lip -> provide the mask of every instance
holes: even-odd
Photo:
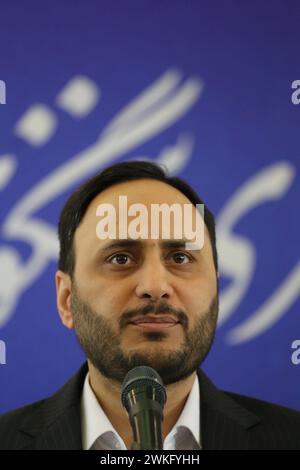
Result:
[[[139,317],[135,319],[130,322],[136,324],[145,323],[166,323],[174,325],[174,324],[178,323],[177,319],[169,315],[149,315],[145,316]]]
[[[166,329],[174,327],[180,323],[177,320],[171,316],[165,315],[161,316],[155,315],[156,316],[149,315],[147,316],[141,317],[136,319],[131,322],[132,325],[135,326],[148,330],[159,330]]]
[[[179,326],[179,322],[173,323],[175,322],[169,323],[171,322],[152,322],[154,323],[149,322],[141,323],[143,322],[136,323],[132,322],[131,325],[140,328],[147,330],[152,330],[152,331],[156,330],[168,329],[176,327],[178,324]]]

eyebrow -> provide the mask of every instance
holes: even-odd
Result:
[[[118,248],[124,249],[135,248],[141,249],[144,244],[142,240],[125,239],[123,240],[114,240],[109,243],[103,247],[99,249],[99,253],[105,254],[106,253],[113,249]],[[180,239],[180,240],[175,239],[173,240],[164,240],[159,242],[160,247],[166,249],[181,249],[185,248],[185,244],[189,242],[189,240]]]

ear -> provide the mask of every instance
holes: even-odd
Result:
[[[72,329],[74,328],[74,324],[71,309],[71,280],[69,275],[61,270],[57,271],[55,276],[57,297],[57,308],[62,322],[67,328]]]

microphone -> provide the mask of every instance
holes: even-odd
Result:
[[[128,413],[133,434],[133,442],[131,450],[162,450],[163,448],[161,424],[163,420],[163,408],[166,402],[166,391],[161,378],[157,372],[152,368],[147,366],[139,366],[130,370],[123,381],[121,393],[121,400]]]

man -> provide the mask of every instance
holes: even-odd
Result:
[[[0,449],[130,449],[133,441],[128,415],[122,405],[120,397],[122,383],[127,372],[138,365],[152,366],[161,376],[167,392],[162,432],[165,449],[300,449],[300,413],[281,407],[243,396],[222,392],[213,385],[200,368],[211,347],[216,327],[219,300],[218,283],[218,268],[214,217],[206,206],[204,214],[204,244],[196,249],[186,249],[186,239],[175,236],[179,228],[174,215],[172,233],[166,240],[159,226],[159,237],[119,237],[120,229],[124,229],[125,219],[120,216],[120,196],[125,197],[129,207],[137,203],[147,209],[149,215],[154,204],[166,204],[169,208],[175,203],[180,209],[191,203],[197,221],[197,205],[202,203],[196,193],[181,179],[168,176],[163,169],[154,163],[133,161],[113,165],[83,185],[70,196],[61,214],[59,225],[60,252],[59,269],[56,274],[57,306],[63,324],[69,329],[73,329],[88,360],[73,378],[52,397],[0,416]],[[99,207],[115,208],[115,236],[111,238],[99,237]]]

